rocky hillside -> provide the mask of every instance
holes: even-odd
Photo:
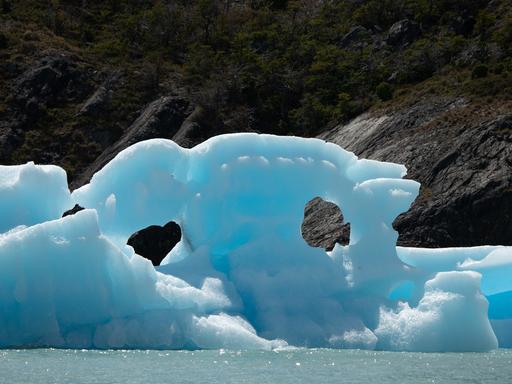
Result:
[[[454,246],[488,244],[512,244],[512,127],[512,4],[507,0],[357,0],[236,1],[230,0],[68,0],[0,0],[0,165],[32,161],[62,165],[67,171],[73,188],[83,184],[120,150],[138,141],[155,137],[171,138],[187,148],[219,133],[249,131],[318,137],[334,142],[364,157],[407,164],[409,176],[423,183],[421,194],[412,209],[396,221],[400,244],[420,246]],[[303,236],[313,245],[329,248],[337,241],[346,243],[350,225],[341,226],[343,214],[334,206],[316,200],[307,208]]]

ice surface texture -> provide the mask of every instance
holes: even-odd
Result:
[[[407,170],[401,165],[363,160],[337,146],[320,140],[250,134],[218,136],[187,150],[168,140],[157,139],[138,143],[122,152],[94,176],[91,183],[69,194],[65,172],[58,167],[29,165],[0,168],[0,318],[0,347],[45,346],[83,348],[246,348],[269,349],[292,345],[296,346],[424,351],[481,351],[512,345],[512,251],[503,247],[435,250],[396,248],[397,235],[391,224],[397,215],[408,209],[420,190],[418,182],[402,179]],[[337,245],[331,253],[308,246],[300,234],[305,204],[317,195],[340,206],[352,229],[349,246]],[[162,225],[172,220],[180,224],[183,234],[181,241],[155,270],[149,261],[135,254],[125,242],[133,232],[150,225]],[[88,209],[62,219],[60,215],[75,202]]]

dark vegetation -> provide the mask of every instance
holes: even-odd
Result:
[[[456,93],[467,98],[510,99],[512,94],[512,6],[509,0],[232,0],[0,0],[0,132],[11,132],[0,153],[0,163],[18,163],[30,160],[60,164],[74,177],[119,137],[137,117],[143,107],[162,95],[178,95],[208,111],[234,131],[252,131],[313,136],[372,107],[390,106],[416,96],[419,89],[441,95]],[[51,63],[35,74],[29,72],[49,58]]]

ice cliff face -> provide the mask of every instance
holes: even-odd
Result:
[[[397,234],[391,225],[396,216],[408,209],[419,192],[419,183],[403,179],[405,166],[361,159],[333,144],[318,140],[250,134],[217,136],[193,148],[185,149],[168,140],[151,140],[130,146],[94,175],[90,183],[70,194],[65,187],[65,174],[61,169],[29,165],[0,168],[0,200],[8,213],[0,218],[0,317],[0,347],[43,346],[94,348],[273,348],[291,344],[296,346],[431,351],[480,351],[496,348],[499,344],[509,346],[511,332],[507,331],[512,283],[496,269],[512,266],[512,255],[506,247],[497,258],[492,249],[456,251],[446,250],[442,260],[428,250],[397,249]],[[317,196],[343,207],[345,221],[351,224],[350,245],[336,247],[330,253],[308,246],[300,234],[305,203]],[[182,239],[156,270],[125,243],[133,232],[150,225],[162,225],[172,220],[181,225]],[[89,209],[59,220],[60,214],[75,202]],[[494,331],[488,317],[488,301],[479,289],[482,277],[484,293],[490,300]],[[47,193],[37,185],[52,185],[53,191]],[[35,211],[35,206],[47,206],[46,211]],[[35,177],[23,178],[29,170]]]

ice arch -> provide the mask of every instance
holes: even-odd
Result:
[[[237,134],[214,138],[192,149],[185,149],[168,140],[151,140],[137,144],[124,151],[94,176],[90,184],[75,191],[71,198],[97,210],[103,234],[124,240],[137,229],[153,224],[163,224],[173,218],[183,226],[192,244],[197,247],[204,243],[229,245],[237,242],[249,228],[259,234],[276,229],[284,238],[295,238],[302,219],[301,215],[306,202],[316,196],[343,206],[347,221],[353,222],[354,241],[358,242],[372,231],[394,233],[388,221],[408,208],[417,193],[418,183],[410,180],[400,180],[407,170],[401,165],[358,159],[351,153],[344,151],[336,145],[313,139],[288,138],[253,134]],[[394,245],[394,234],[389,238],[382,237],[381,242]],[[243,222],[244,217],[252,217],[251,223]],[[233,241],[223,238],[228,232]]]
[[[352,280],[389,280],[390,270],[400,271],[403,263],[397,258],[395,247],[397,235],[390,224],[397,215],[408,209],[418,192],[419,185],[416,181],[400,179],[406,174],[405,166],[368,160],[358,160],[356,156],[335,145],[320,140],[249,134],[223,135],[209,140],[191,149],[185,149],[168,140],[151,140],[137,144],[124,151],[94,176],[90,184],[75,191],[72,195],[74,201],[97,210],[102,232],[122,245],[134,230],[152,224],[162,224],[171,219],[177,221],[183,229],[192,250],[206,246],[219,265],[233,252],[249,243],[256,248],[258,243],[284,246],[283,254],[290,244],[299,243],[303,208],[307,202],[316,196],[344,207],[346,221],[351,223],[351,253],[358,256],[353,258]]]

